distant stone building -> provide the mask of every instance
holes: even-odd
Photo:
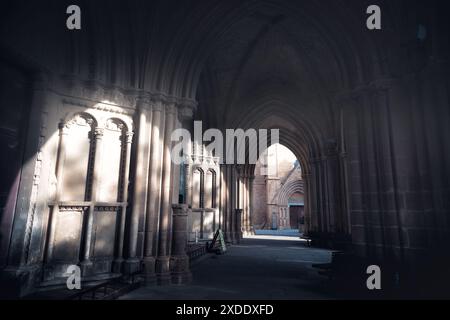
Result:
[[[301,168],[299,163],[294,154],[287,148],[280,144],[276,144],[269,147],[265,155],[266,161],[259,160],[255,167],[255,173],[253,185],[252,199],[254,205],[251,214],[253,229],[301,229],[304,224],[304,194]]]

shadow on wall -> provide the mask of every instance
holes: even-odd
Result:
[[[6,264],[6,257],[8,253],[8,241],[10,237],[10,230],[12,226],[18,191],[20,180],[20,174],[22,165],[22,161],[27,161],[24,148],[30,112],[29,108],[31,100],[31,77],[29,71],[22,68],[8,60],[5,56],[4,50],[0,56],[0,101],[2,101],[1,107],[0,128],[0,150],[2,150],[2,155],[0,159],[0,206],[1,210],[0,217],[0,268]]]
[[[0,270],[7,266],[18,266],[22,263],[43,265],[42,257],[47,255],[49,237],[51,237],[48,226],[52,218],[50,208],[56,192],[56,169],[60,142],[59,125],[63,119],[67,122],[82,114],[91,114],[97,119],[101,118],[101,132],[103,139],[103,150],[107,150],[106,165],[102,165],[104,191],[99,195],[103,202],[96,207],[93,232],[100,235],[93,235],[95,244],[91,256],[97,258],[108,257],[111,261],[116,253],[115,222],[103,217],[102,212],[115,212],[119,216],[124,202],[121,197],[125,184],[121,173],[126,166],[125,156],[131,156],[131,162],[134,157],[129,134],[133,122],[132,113],[122,108],[112,99],[102,101],[84,100],[82,104],[68,103],[57,93],[48,98],[44,79],[37,77],[38,72],[32,66],[25,70],[22,66],[28,64],[2,51],[0,55],[0,99],[1,103],[0,132],[0,147],[3,153],[0,159],[0,246]],[[95,154],[89,150],[82,148],[68,135],[67,160],[62,181],[64,187],[72,192],[66,198],[62,197],[60,201],[76,201],[77,207],[90,198],[91,192],[87,177],[92,174]],[[76,264],[83,259],[83,222],[72,226],[56,219],[53,227],[58,228],[55,233],[59,241],[52,247],[54,258],[68,258]],[[88,149],[95,143],[95,128],[91,127],[88,133],[84,131],[80,137],[88,141],[86,145]],[[64,217],[82,220],[86,216],[82,209],[71,212],[65,211]],[[117,112],[105,112],[97,104],[106,105],[110,111],[117,108]],[[132,181],[134,174],[133,170],[125,180]],[[103,97],[115,96],[108,91]],[[79,123],[74,126],[84,127],[84,123]],[[82,159],[76,155],[84,152]],[[64,89],[72,90],[72,86]],[[41,246],[46,241],[46,247]],[[89,84],[81,83],[84,87]]]

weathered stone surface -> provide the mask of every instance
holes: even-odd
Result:
[[[425,252],[440,261],[447,257],[449,250],[439,250],[448,243],[450,231],[449,79],[448,23],[444,1],[430,4],[396,2],[384,8],[383,24],[390,27],[371,35],[362,19],[364,11],[359,2],[344,3],[333,1],[188,1],[184,4],[170,0],[163,2],[128,1],[126,11],[116,0],[106,7],[95,1],[83,3],[82,12],[103,13],[84,20],[82,31],[66,31],[59,3],[48,1],[12,7],[2,19],[0,73],[0,149],[3,154],[0,161],[0,253],[1,287],[13,295],[22,296],[51,281],[64,282],[62,276],[68,265],[78,265],[91,280],[122,275],[130,280],[143,270],[149,282],[171,283],[174,274],[183,273],[187,265],[186,258],[172,247],[176,238],[172,205],[181,202],[193,208],[187,219],[189,241],[196,230],[205,241],[219,228],[223,229],[227,241],[237,242],[256,227],[292,228],[285,200],[293,195],[304,202],[304,231],[330,242],[338,236],[351,240],[356,253],[412,267]],[[280,129],[280,143],[292,151],[301,166],[301,178],[282,163],[275,164],[277,173],[259,177],[260,164],[224,164],[195,144],[182,167],[171,163],[172,131],[182,127],[192,132],[193,119],[203,120],[203,128]],[[425,39],[413,36],[420,16],[429,32]],[[157,20],[145,18],[150,11],[160,14]],[[176,283],[186,280],[177,274]]]

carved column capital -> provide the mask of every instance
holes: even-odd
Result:
[[[127,144],[131,144],[133,140],[134,134],[134,132],[129,132],[125,133],[125,141]]]
[[[163,101],[152,101],[152,106],[153,112],[162,112],[164,110],[164,106],[162,102]]]
[[[169,103],[165,105],[165,111],[167,115],[175,115],[177,112],[177,108],[176,108],[174,103]]]
[[[176,204],[172,205],[172,212],[173,216],[187,216],[189,213],[189,206],[186,204]]]
[[[97,139],[101,139],[103,137],[104,133],[104,128],[96,127],[94,130],[94,137]]]
[[[58,125],[59,131],[60,136],[65,135],[69,134],[68,133],[69,128],[68,128],[67,124],[63,123],[59,123]]]

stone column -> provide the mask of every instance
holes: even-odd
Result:
[[[249,218],[249,232],[250,234],[254,234],[252,217],[253,207],[253,193],[254,175],[251,175],[249,179]]]
[[[188,239],[188,223],[189,207],[185,204],[181,204],[177,205],[173,205],[172,208],[173,213],[172,214],[173,219],[172,230],[172,249],[170,261],[170,269],[172,277],[172,284],[183,284],[189,282],[192,277],[189,268],[189,258],[186,252],[186,250]]]
[[[249,233],[249,189],[248,191],[249,185],[249,179],[247,173],[246,173],[244,177],[244,208],[243,208],[245,213],[244,218],[244,229],[245,235],[248,235]]]
[[[122,272],[123,257],[123,253],[124,239],[126,219],[126,214],[128,197],[129,177],[129,172],[131,153],[131,149],[133,137],[133,132],[127,132],[123,138],[122,144],[125,143],[125,159],[123,171],[123,180],[122,193],[120,196],[120,202],[123,203],[120,210],[119,235],[118,245],[115,259],[113,263],[113,272],[118,273]]]
[[[344,233],[351,234],[351,216],[349,210],[349,192],[348,171],[347,156],[345,138],[345,129],[344,114],[344,110],[342,107],[340,110],[340,132],[339,155],[339,166],[341,186],[340,194],[342,217],[343,221],[342,228]]]
[[[220,168],[218,176],[219,189],[219,200],[218,204],[219,216],[219,221],[218,228],[222,229],[223,232],[224,228],[223,223],[224,219],[225,209],[224,196],[225,198],[224,189],[224,166],[220,164]]]
[[[171,278],[169,264],[169,251],[168,244],[171,207],[170,199],[171,189],[171,169],[172,165],[171,156],[171,136],[174,125],[174,118],[176,111],[175,106],[167,106],[166,110],[164,139],[163,168],[162,195],[161,198],[162,202],[161,206],[160,223],[159,238],[158,255],[156,261],[156,271],[159,284],[169,284]]]
[[[131,274],[140,270],[140,260],[137,254],[137,244],[138,238],[139,218],[140,214],[145,211],[146,207],[147,185],[148,155],[148,132],[147,127],[148,115],[145,109],[141,105],[140,107],[138,117],[138,132],[136,152],[135,163],[135,175],[134,184],[133,205],[131,213],[130,221],[128,245],[128,257],[124,265],[124,273]]]
[[[221,228],[223,232],[224,230],[225,232],[226,206],[226,187],[225,189],[226,183],[226,166],[222,164],[220,166],[220,173],[219,177],[220,181],[220,193],[219,214],[219,228]]]
[[[59,126],[59,145],[56,164],[55,173],[57,182],[56,183],[56,192],[55,196],[54,205],[52,209],[51,216],[48,228],[49,237],[48,238],[48,242],[45,259],[45,262],[48,263],[52,261],[54,246],[54,240],[56,228],[56,223],[59,212],[59,203],[62,192],[62,182],[64,170],[64,166],[66,155],[66,138],[68,134],[67,128],[63,122]]]
[[[215,210],[214,214],[215,218],[215,228],[216,230],[220,228],[221,228],[220,206],[221,192],[221,174],[220,167],[218,164],[216,168],[215,184],[214,189],[215,187],[215,200],[214,198],[215,204]]]
[[[150,163],[148,195],[146,226],[145,231],[144,256],[143,260],[144,266],[144,275],[146,284],[149,285],[156,283],[155,267],[158,239],[158,232],[160,209],[161,184],[162,158],[162,139],[164,139],[164,119],[162,115],[163,108],[160,102],[153,104],[152,126],[151,133],[151,148]]]
[[[192,165],[191,156],[187,154],[186,159],[184,175],[185,173],[185,196],[184,203],[188,205],[190,208],[192,205]]]
[[[224,222],[225,226],[225,237],[227,241],[231,242],[233,241],[232,236],[232,215],[234,214],[232,206],[232,196],[231,196],[233,188],[232,187],[232,182],[231,165],[225,165],[226,173],[226,198],[225,196],[226,202],[226,214]]]
[[[86,227],[84,231],[83,252],[83,259],[81,263],[81,272],[83,276],[88,275],[90,272],[93,264],[90,259],[91,251],[92,237],[94,216],[95,212],[95,203],[97,199],[98,189],[100,185],[99,181],[101,172],[100,173],[101,167],[103,147],[103,140],[104,128],[95,128],[94,134],[95,144],[95,150],[94,165],[92,185],[92,193],[90,199],[90,205],[87,213],[87,217]]]
[[[242,233],[242,227],[246,228],[245,227],[245,194],[244,196],[245,191],[244,184],[245,179],[245,175],[243,166],[238,167],[237,180],[237,207],[235,208],[242,209],[242,212],[240,221],[236,225],[240,224],[240,228],[235,231],[237,234],[237,239],[239,239],[239,234]]]
[[[177,128],[179,127],[189,131],[191,135],[191,139],[185,141],[187,150],[183,153],[184,161],[184,186],[179,186],[184,188],[184,196],[183,203],[189,206],[193,205],[192,204],[192,166],[193,162],[192,158],[193,150],[193,145],[192,141],[193,137],[193,114],[197,104],[195,103],[185,101],[177,106],[178,123]]]
[[[235,218],[236,216],[235,225],[235,243],[240,243],[240,242],[242,238],[242,232],[241,230],[242,226],[241,222],[242,220],[242,216],[243,210],[239,208],[240,209],[235,209]]]
[[[230,206],[231,214],[231,231],[230,229],[232,243],[236,243],[237,241],[237,237],[236,239],[237,234],[236,225],[237,225],[236,221],[237,217],[235,213],[237,208],[238,183],[238,179],[237,175],[236,168],[235,166],[230,166],[231,172],[231,198],[230,196],[231,204],[231,208]]]
[[[317,168],[317,164],[318,160],[314,159],[311,159],[310,166],[311,170],[308,181],[309,190],[314,191],[308,193],[310,202],[309,201],[310,213],[311,213],[310,218],[310,227],[311,227],[310,231],[318,232],[321,231],[321,227],[320,206],[321,201],[320,200],[321,192],[319,180],[319,172]]]
[[[311,195],[312,191],[310,183],[311,179],[311,174],[308,173],[304,171],[302,174],[302,176],[304,183],[305,196],[304,201],[304,221],[303,230],[299,231],[304,234],[308,234],[312,229],[311,210],[311,202],[312,200]]]
[[[41,260],[40,244],[45,240],[40,238],[42,233],[40,228],[47,229],[47,217],[43,214],[44,208],[43,202],[37,199],[45,197],[35,193],[38,183],[41,188],[47,183],[42,181],[44,177],[44,172],[37,170],[37,165],[42,162],[40,149],[43,145],[45,138],[50,134],[47,130],[47,119],[49,108],[53,101],[53,94],[48,89],[48,75],[43,72],[32,73],[32,81],[30,89],[31,95],[29,113],[24,115],[28,123],[25,133],[22,158],[28,160],[23,162],[17,182],[17,192],[14,197],[15,203],[2,208],[2,236],[0,245],[4,245],[0,255],[6,266],[0,273],[0,286],[3,290],[4,281],[8,283],[8,295],[22,296],[34,290],[35,283],[41,276],[42,263],[33,263]],[[53,218],[57,217],[59,209],[55,203],[53,214]],[[33,250],[33,243],[38,249]]]
[[[271,195],[270,188],[271,184],[269,174],[269,167],[267,167],[267,170],[265,178],[266,190],[266,204],[267,202],[266,211],[266,225],[265,229],[270,230],[272,229],[273,221],[272,223],[273,217],[272,211],[273,209],[270,202],[271,200],[270,193]]]

